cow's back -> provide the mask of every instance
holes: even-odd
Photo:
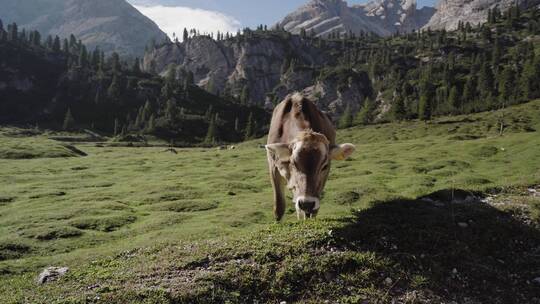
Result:
[[[336,131],[331,121],[328,116],[320,111],[313,102],[299,94],[295,94],[287,98],[276,107],[273,113],[268,139],[268,144],[279,143],[291,143],[298,133],[305,130],[310,129],[314,131],[325,135],[329,141],[331,146],[335,144]]]

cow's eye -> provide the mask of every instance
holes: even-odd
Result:
[[[324,171],[328,170],[329,166],[329,164],[325,164],[322,168],[321,170]]]

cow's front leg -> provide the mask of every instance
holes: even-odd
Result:
[[[306,220],[306,213],[302,210],[295,204],[297,216],[298,221],[299,220]]]
[[[270,172],[271,170],[271,180],[274,192],[274,216],[276,221],[280,221],[283,217],[285,212],[286,205],[285,196],[285,185],[286,181],[284,179],[280,174],[278,169],[274,166],[271,165]]]

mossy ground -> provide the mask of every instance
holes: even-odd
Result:
[[[130,303],[199,303],[292,302],[319,303],[327,300],[331,303],[400,302],[537,303],[540,288],[531,281],[538,276],[540,241],[538,225],[540,199],[526,194],[526,187],[540,184],[540,100],[498,112],[442,118],[429,123],[411,122],[360,127],[339,131],[339,140],[356,143],[358,152],[348,161],[334,163],[318,221],[296,222],[291,205],[284,223],[273,224],[271,198],[264,150],[258,147],[264,140],[247,142],[228,152],[211,149],[179,149],[177,154],[154,148],[100,147],[90,143],[75,144],[87,157],[54,157],[57,143],[39,134],[22,138],[32,142],[27,149],[45,151],[32,158],[0,159],[0,291],[0,296],[6,303],[77,302]],[[416,198],[444,189],[455,189],[499,193],[494,204],[433,204]],[[38,287],[34,281],[41,268],[51,266],[70,266],[69,274],[57,282]],[[14,138],[9,132],[0,135],[0,155],[5,155],[21,138]],[[506,122],[505,133],[500,137],[498,122],[502,116]]]

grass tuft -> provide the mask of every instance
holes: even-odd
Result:
[[[85,217],[72,220],[70,223],[71,226],[84,230],[93,230],[105,232],[110,232],[132,223],[136,221],[136,217],[131,215],[116,215],[118,216],[96,217]]]

